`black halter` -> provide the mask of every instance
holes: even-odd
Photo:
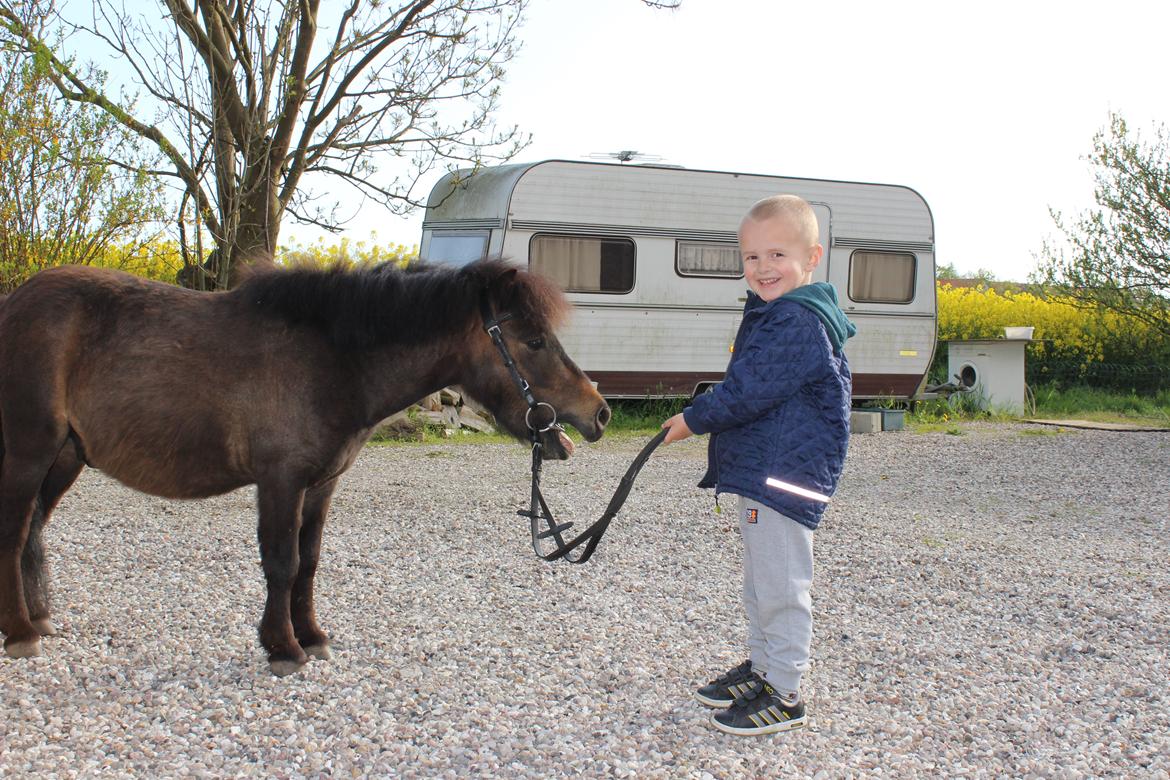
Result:
[[[561,534],[572,526],[573,522],[557,523],[540,492],[540,481],[543,461],[540,434],[552,430],[561,431],[555,408],[550,404],[536,401],[529,384],[520,374],[503,340],[500,324],[513,316],[507,313],[497,317],[493,316],[490,303],[485,296],[479,301],[484,328],[494,343],[528,407],[525,417],[532,449],[530,506],[527,510],[519,510],[516,514],[529,518],[534,552],[541,559],[552,561],[562,558],[572,563],[583,563],[591,557],[610,523],[624,503],[638,474],[650,455],[664,439],[668,431],[664,428],[639,453],[621,480],[602,517],[573,539],[566,541]],[[541,407],[545,407],[551,414],[551,421],[542,427],[532,419]],[[553,538],[556,549],[549,553],[541,552],[541,539]],[[585,544],[578,557],[571,557],[570,553]]]

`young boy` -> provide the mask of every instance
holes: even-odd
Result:
[[[782,194],[755,203],[739,225],[739,245],[750,292],[724,381],[666,422],[666,444],[696,434],[710,433],[708,470],[699,486],[737,495],[740,529],[744,544],[743,600],[748,619],[749,659],[696,691],[696,698],[708,707],[725,708],[711,716],[714,727],[733,734],[756,735],[803,727],[806,709],[799,695],[800,680],[809,663],[812,623],[810,591],[813,566],[812,537],[841,473],[849,437],[852,380],[842,346],[857,331],[838,306],[834,288],[823,282],[811,283],[811,274],[823,255],[815,214],[802,198]]]

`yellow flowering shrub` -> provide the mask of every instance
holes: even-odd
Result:
[[[178,242],[158,239],[148,243],[111,247],[93,261],[92,265],[114,268],[143,277],[164,282],[175,283],[177,273],[182,267],[182,258]]]
[[[183,266],[177,242],[156,239],[150,241],[121,244],[109,244],[87,252],[83,262],[67,259],[63,260],[51,252],[31,250],[21,257],[20,262],[7,265],[0,261],[0,290],[12,290],[41,270],[59,265],[78,264],[116,269],[159,281],[175,283],[177,270]]]
[[[1034,343],[1028,349],[1027,367],[1030,381],[1051,379],[1122,385],[1136,374],[1155,372],[1170,376],[1170,345],[1165,337],[1143,322],[1112,311],[1080,308],[1066,298],[1041,296],[1025,290],[1008,289],[1001,292],[985,286],[961,288],[942,283],[938,288],[938,336],[941,340],[1002,338],[1004,326],[1032,326]],[[942,368],[945,373],[945,350],[940,350]]]
[[[348,267],[391,262],[403,267],[418,258],[418,247],[401,244],[382,245],[344,238],[335,244],[326,245],[322,240],[310,245],[295,244],[279,248],[276,262],[288,266],[330,267],[339,263]],[[183,265],[179,242],[156,237],[149,241],[110,245],[91,255],[84,264],[121,270],[143,277],[174,284]],[[45,268],[62,264],[60,260],[47,255],[36,254],[25,257],[19,268],[10,269],[0,262],[0,291],[13,289],[33,274]]]
[[[372,265],[387,262],[395,263],[403,268],[418,257],[418,247],[401,244],[380,245],[376,241],[376,236],[372,235],[370,242],[342,238],[339,242],[327,245],[322,238],[310,245],[295,243],[289,246],[282,246],[277,253],[277,263],[290,266],[329,267],[339,264],[349,267],[354,266]]]

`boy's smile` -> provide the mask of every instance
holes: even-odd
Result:
[[[739,242],[745,277],[750,289],[765,301],[771,301],[807,282],[812,270],[819,262],[823,250],[819,244],[809,245],[807,240],[790,220],[779,216],[761,220],[745,219],[740,226]]]

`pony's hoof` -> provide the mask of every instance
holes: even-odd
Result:
[[[41,655],[41,641],[39,636],[31,639],[15,641],[10,640],[5,643],[5,649],[10,658],[21,658],[37,656]]]
[[[32,625],[39,635],[44,636],[54,636],[58,633],[56,627],[49,618],[40,618],[32,621]]]
[[[273,674],[278,677],[283,677],[294,673],[298,671],[304,666],[306,662],[286,659],[270,660],[270,669]]]
[[[332,654],[328,644],[319,644],[303,648],[305,653],[309,656],[316,659],[324,661],[328,661],[332,659]]]

